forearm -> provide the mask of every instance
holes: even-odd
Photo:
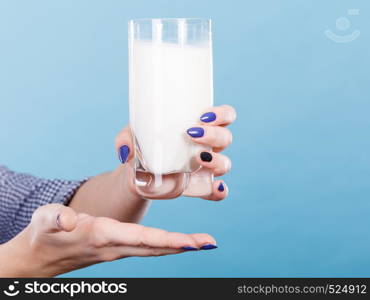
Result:
[[[126,164],[120,166],[113,171],[101,174],[90,179],[82,185],[72,199],[69,205],[72,208],[76,211],[86,213],[95,216],[103,216],[112,218],[124,222],[139,222],[144,215],[149,204],[149,200],[144,199],[138,196],[133,187],[129,182],[131,177],[130,176],[130,165]]]

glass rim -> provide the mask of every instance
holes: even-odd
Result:
[[[191,17],[187,18],[140,18],[130,19],[129,22],[150,22],[154,20],[157,21],[176,22],[181,20],[182,21],[190,21],[207,22],[211,22],[211,18],[204,18],[194,17]]]

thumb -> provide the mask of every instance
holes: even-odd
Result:
[[[77,224],[77,215],[75,211],[69,207],[59,204],[50,204],[43,206],[39,207],[34,213],[32,217],[31,224],[37,227],[37,229],[46,233],[50,233],[55,232],[64,231],[68,232],[73,230]]]
[[[131,160],[133,156],[133,146],[131,130],[130,130],[129,126],[127,126],[116,136],[115,143],[115,147],[118,154],[120,160],[123,164]]]

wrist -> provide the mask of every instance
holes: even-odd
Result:
[[[151,200],[146,199],[137,192],[134,181],[134,170],[130,164],[123,164],[118,167],[111,173],[114,177],[114,181],[116,182],[115,186],[118,187],[117,191],[120,195],[118,197],[122,206],[122,209],[125,213],[125,217],[118,219],[121,221],[126,222],[139,223],[145,214],[149,205],[150,205]]]
[[[115,219],[122,222],[139,222],[143,216],[150,201],[141,197],[135,190],[133,171],[132,167],[128,164],[124,164],[109,172],[104,173],[91,178],[80,187],[68,205],[70,207],[78,213],[85,213],[92,216],[107,217]]]
[[[134,178],[134,171],[132,167],[127,163],[128,164],[123,164],[117,167],[112,173],[112,174],[116,179],[116,180],[118,184],[116,185],[120,187],[119,192],[121,197],[127,199],[128,197],[132,201],[148,201],[148,200],[141,196],[137,191],[135,187]]]

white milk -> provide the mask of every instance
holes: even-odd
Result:
[[[213,105],[212,51],[210,45],[200,46],[181,46],[176,44],[133,41],[130,48],[130,125],[142,155],[141,161],[146,171],[156,174],[165,174],[177,172],[190,172],[196,170],[199,166],[195,163],[194,156],[202,147],[192,142],[187,135],[186,130],[197,125],[203,111]]]

